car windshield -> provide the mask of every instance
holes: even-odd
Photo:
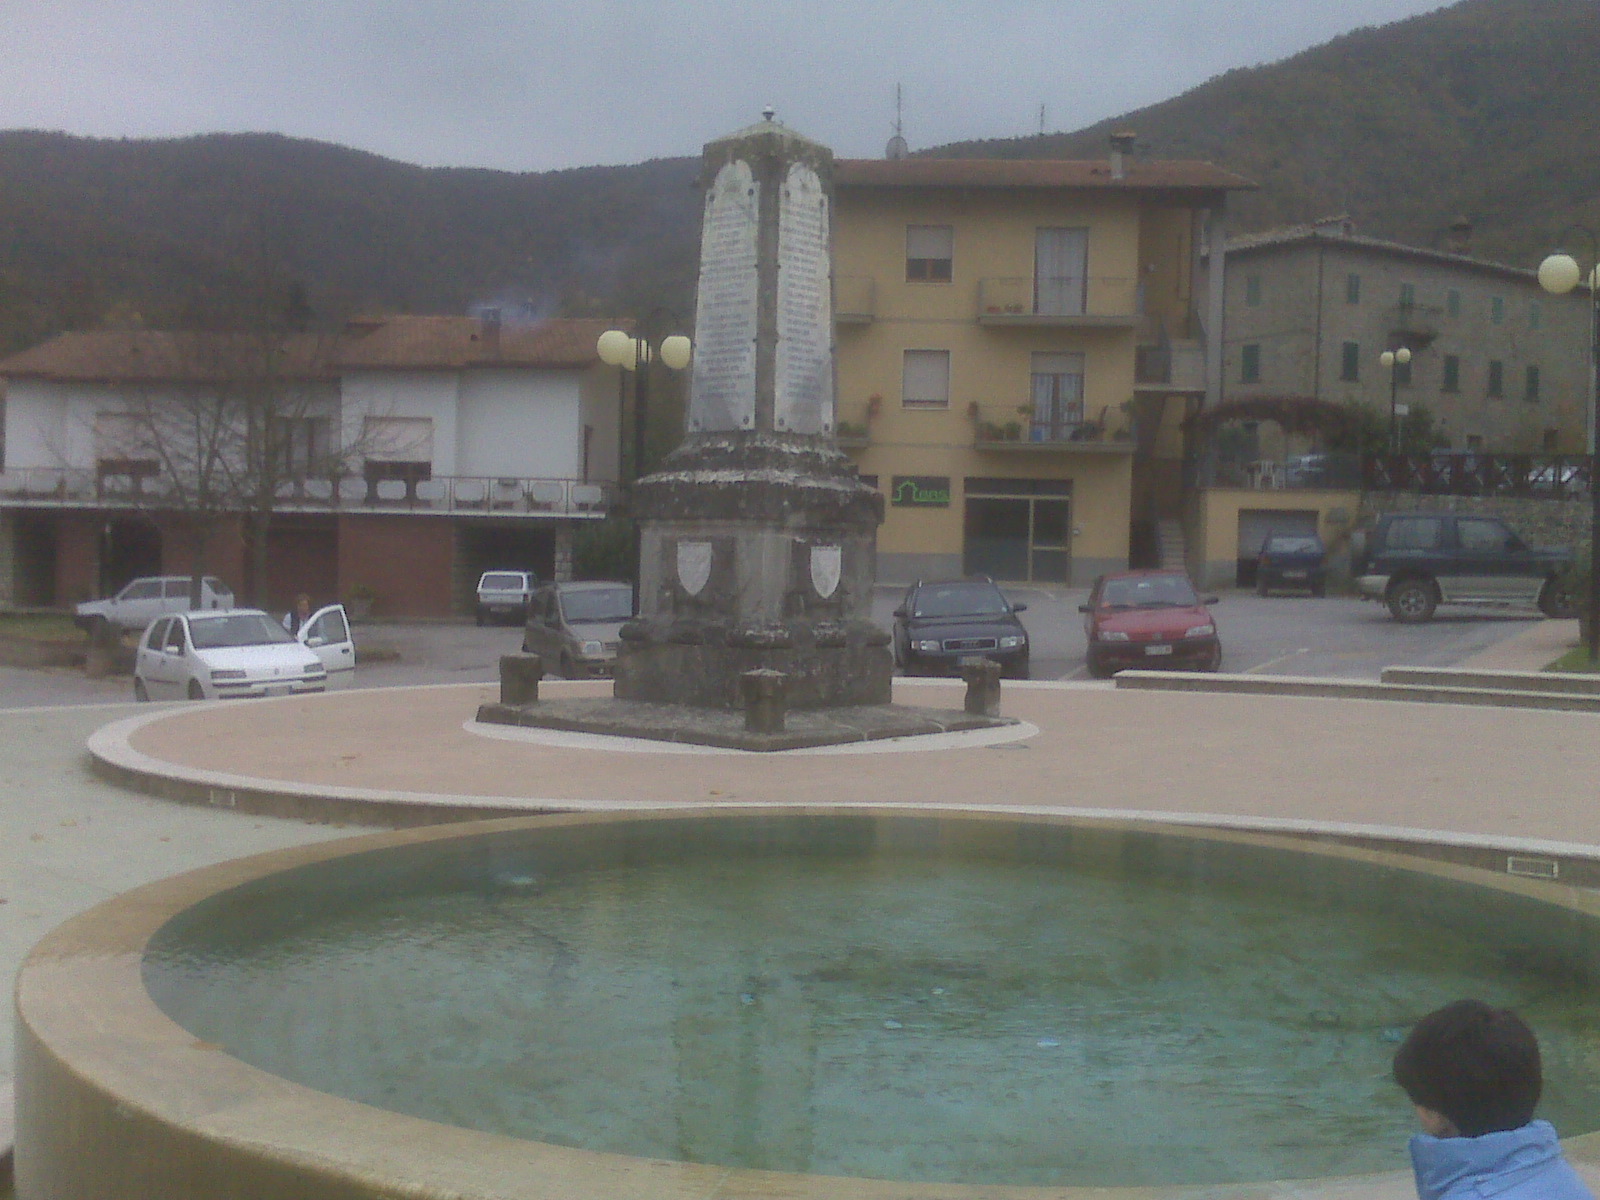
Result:
[[[1100,600],[1101,606],[1111,608],[1143,608],[1193,606],[1198,604],[1197,596],[1187,579],[1180,575],[1159,575],[1145,577],[1113,579],[1105,581]]]
[[[914,604],[913,617],[944,617],[1006,614],[1011,609],[1001,592],[991,584],[954,583],[942,585],[929,585],[918,590]]]
[[[191,638],[195,649],[208,649],[294,642],[294,640],[280,624],[260,613],[238,613],[190,621]]]
[[[518,574],[510,573],[490,573],[483,576],[480,583],[480,588],[494,590],[520,590],[524,588],[524,577]]]
[[[589,622],[615,622],[628,620],[632,617],[633,601],[631,588],[619,586],[614,588],[588,589],[564,593],[560,601],[567,621],[574,623]]]
[[[1312,536],[1276,536],[1268,539],[1265,550],[1272,553],[1318,553],[1321,549],[1319,540]]]

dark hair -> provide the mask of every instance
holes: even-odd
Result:
[[[1542,1090],[1541,1058],[1536,1037],[1524,1021],[1510,1009],[1492,1007],[1479,1000],[1460,1000],[1438,1009],[1419,1020],[1394,1057],[1392,1074],[1414,1104],[1431,1109],[1448,1118],[1463,1136],[1472,1136],[1519,1128],[1531,1120]]]

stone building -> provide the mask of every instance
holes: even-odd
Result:
[[[1439,448],[1459,451],[1584,453],[1589,395],[1587,356],[1589,304],[1587,295],[1550,296],[1539,288],[1535,271],[1488,261],[1470,255],[1471,224],[1459,220],[1442,236],[1442,249],[1425,249],[1360,235],[1346,216],[1229,240],[1227,259],[1224,389],[1227,399],[1264,395],[1289,395],[1365,403],[1386,415],[1391,405],[1391,373],[1379,360],[1383,351],[1404,346],[1412,352],[1411,363],[1395,368],[1392,393],[1397,406],[1424,405],[1434,419]],[[1283,458],[1283,447],[1262,445],[1261,458]]]

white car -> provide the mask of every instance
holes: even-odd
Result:
[[[476,588],[476,623],[481,626],[493,620],[509,617],[520,624],[527,619],[531,597],[538,584],[538,576],[531,571],[494,570],[483,573]]]
[[[316,611],[295,636],[288,633],[279,621],[258,609],[195,611],[156,618],[141,636],[134,669],[135,699],[222,699],[303,694],[348,687],[352,681],[355,655],[343,606],[335,605]]]
[[[74,623],[87,630],[96,619],[103,619],[120,630],[137,630],[146,628],[151,620],[159,616],[189,610],[190,576],[157,576],[138,578],[127,584],[114,597],[77,604]],[[228,585],[213,576],[203,576],[200,607],[206,610],[234,608],[234,595]]]

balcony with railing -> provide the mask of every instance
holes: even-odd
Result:
[[[1418,304],[1414,302],[1400,302],[1387,311],[1390,338],[1396,345],[1407,345],[1414,349],[1423,347],[1438,337],[1440,332],[1440,323],[1445,311],[1443,307]]]
[[[1074,276],[1070,277],[1001,277],[980,279],[978,288],[977,321],[984,325],[1071,328],[1134,328],[1140,323],[1142,306],[1139,280],[1130,277]]]
[[[875,280],[869,276],[835,276],[833,282],[833,316],[836,324],[869,324],[875,320]]]
[[[1040,411],[1029,405],[985,405],[974,403],[967,410],[974,429],[973,446],[985,452],[1015,453],[1133,454],[1134,443],[1125,430],[1108,428],[1109,409],[1102,409],[1097,417],[1086,419],[1081,406]]]
[[[508,517],[601,518],[615,502],[615,485],[566,479],[466,476],[370,475],[333,478],[308,476],[286,479],[275,487],[274,507],[281,512],[365,512]],[[158,471],[112,471],[92,469],[32,468],[0,472],[0,504],[8,507],[173,509],[182,506],[187,496],[171,477]]]

